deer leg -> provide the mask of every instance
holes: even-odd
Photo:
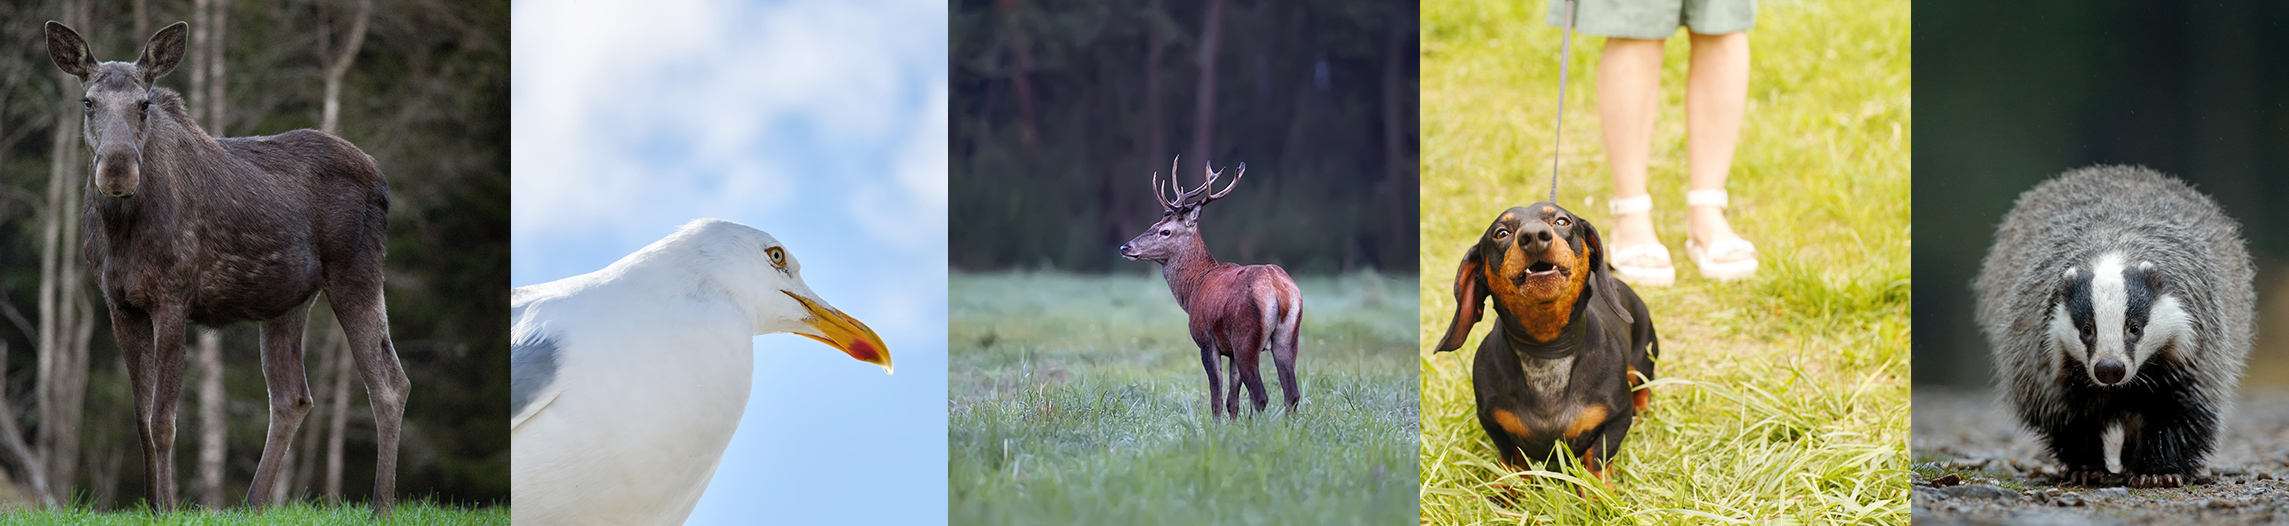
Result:
[[[373,502],[375,516],[387,518],[393,509],[395,470],[404,405],[411,387],[389,337],[378,264],[370,275],[329,285],[326,292],[349,342],[351,351],[367,389],[376,427],[376,469]]]
[[[157,454],[156,469],[153,473],[156,489],[150,498],[156,503],[155,510],[172,511],[177,501],[172,450],[175,437],[176,413],[185,365],[184,341],[188,315],[182,307],[168,306],[152,312],[152,352],[145,366],[154,373],[151,419],[152,450]]]
[[[1220,381],[1217,356],[1212,346],[1202,345],[1201,354],[1203,364],[1208,380],[1210,406],[1213,417],[1221,417],[1223,400],[1219,382]]]
[[[1241,380],[1247,389],[1251,401],[1255,410],[1259,413],[1265,410],[1268,402],[1268,398],[1261,374],[1260,367],[1260,350],[1237,353],[1235,359],[1238,363]]]
[[[304,364],[303,341],[309,302],[284,315],[264,322],[261,346],[261,361],[269,397],[270,415],[266,440],[258,466],[246,498],[249,507],[281,504],[277,502],[264,502],[278,482],[279,468],[303,419],[312,407],[311,395],[307,385]]]
[[[147,312],[120,308],[107,302],[115,338],[127,367],[138,435],[144,456],[145,490],[153,504],[154,514],[158,511],[159,456],[153,434],[152,405],[154,399],[152,388],[154,372],[150,369],[153,331],[150,317]]]
[[[1297,382],[1295,370],[1295,361],[1297,356],[1301,314],[1301,304],[1291,304],[1288,316],[1277,325],[1272,341],[1271,350],[1287,406],[1292,412],[1300,402],[1300,386]]]
[[[1227,355],[1225,361],[1228,378],[1227,385],[1227,398],[1225,404],[1226,415],[1236,420],[1240,415],[1240,400],[1245,386],[1241,380],[1242,370],[1236,357]]]

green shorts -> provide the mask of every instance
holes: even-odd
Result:
[[[1662,39],[1673,35],[1680,25],[1700,34],[1725,34],[1745,31],[1754,26],[1756,0],[1575,0],[1575,30],[1582,33],[1601,36],[1638,39]],[[1554,26],[1565,26],[1566,0],[1549,0],[1549,22]]]

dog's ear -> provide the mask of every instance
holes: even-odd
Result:
[[[1450,351],[1460,348],[1467,340],[1469,332],[1482,317],[1482,308],[1489,293],[1484,277],[1484,263],[1478,244],[1472,244],[1458,269],[1454,284],[1454,292],[1457,304],[1456,311],[1446,335],[1441,340],[1434,352]]]
[[[1587,285],[1593,296],[1601,297],[1620,317],[1620,321],[1625,324],[1634,324],[1634,315],[1621,301],[1618,287],[1615,282],[1607,258],[1608,252],[1604,246],[1596,228],[1586,220],[1576,217],[1577,232],[1584,241],[1584,246],[1590,254],[1588,259],[1591,272]]]

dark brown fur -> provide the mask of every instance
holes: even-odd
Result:
[[[1625,285],[1611,278],[1598,232],[1592,225],[1550,202],[1508,209],[1491,224],[1459,265],[1455,283],[1458,310],[1436,351],[1460,349],[1490,296],[1499,320],[1478,348],[1473,377],[1481,422],[1506,464],[1518,469],[1530,460],[1556,461],[1560,446],[1600,480],[1607,479],[1607,464],[1622,442],[1637,412],[1645,408],[1649,398],[1635,387],[1652,378],[1659,344],[1645,304]]]
[[[189,118],[179,94],[150,84],[181,58],[183,23],[174,24],[156,34],[137,63],[94,62],[76,32],[50,21],[49,48],[59,67],[82,78],[87,94],[86,130],[95,165],[85,206],[85,257],[98,271],[113,330],[128,366],[146,462],[147,490],[157,512],[171,509],[176,501],[172,454],[176,405],[183,371],[183,342],[187,323],[215,326],[244,321],[262,321],[262,363],[271,398],[271,425],[248,498],[250,506],[268,497],[288,443],[311,406],[301,347],[308,306],[320,291],[328,296],[344,329],[371,398],[379,437],[374,504],[378,516],[391,512],[397,439],[409,385],[388,335],[382,285],[388,198],[386,182],[374,160],[344,140],[309,129],[272,136],[212,139]]]
[[[1294,371],[1302,310],[1300,290],[1282,268],[1275,265],[1240,265],[1218,262],[1209,252],[1197,232],[1199,208],[1230,191],[1230,186],[1195,203],[1184,202],[1205,190],[1216,180],[1218,173],[1211,173],[1201,187],[1189,192],[1180,191],[1173,202],[1160,196],[1157,178],[1154,183],[1157,198],[1165,208],[1161,220],[1120,249],[1124,257],[1162,262],[1164,277],[1181,307],[1189,314],[1189,332],[1200,350],[1209,381],[1212,415],[1238,417],[1240,389],[1245,386],[1256,409],[1261,412],[1269,403],[1258,368],[1260,352],[1271,350],[1286,404],[1292,410],[1300,403],[1300,389]],[[1218,369],[1218,356],[1229,357],[1229,396],[1225,395]]]

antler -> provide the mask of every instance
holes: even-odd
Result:
[[[1181,203],[1183,199],[1181,189],[1176,187],[1175,176],[1178,161],[1172,160],[1171,176],[1169,182],[1170,188],[1178,192],[1179,198],[1173,203],[1162,194],[1160,181],[1156,171],[1152,177],[1152,186],[1156,200],[1160,205],[1164,207],[1164,211],[1174,211],[1177,207],[1177,203]]]
[[[1152,183],[1155,197],[1164,210],[1173,211],[1185,205],[1184,203],[1208,190],[1220,177],[1222,170],[1209,171],[1204,164],[1206,179],[1202,185],[1191,190],[1184,190],[1176,180],[1175,174],[1180,164],[1181,156],[1177,156],[1172,162],[1170,178],[1168,182],[1168,189],[1175,193],[1175,199],[1170,199],[1162,194],[1157,172],[1153,174]],[[1244,175],[1246,168],[1246,162],[1239,164],[1234,180],[1221,190],[1209,194],[1198,202],[1188,206],[1201,206],[1223,197],[1228,194]]]
[[[1235,179],[1221,190],[1211,193],[1193,206],[1201,206],[1223,197],[1229,193],[1244,176],[1247,164],[1243,162],[1238,167],[1238,171],[1235,175]],[[1194,189],[1188,196],[1197,195],[1203,191],[1209,189],[1220,177],[1222,170],[1209,171],[1204,164],[1204,171],[1207,175],[1206,179],[1201,187]]]

